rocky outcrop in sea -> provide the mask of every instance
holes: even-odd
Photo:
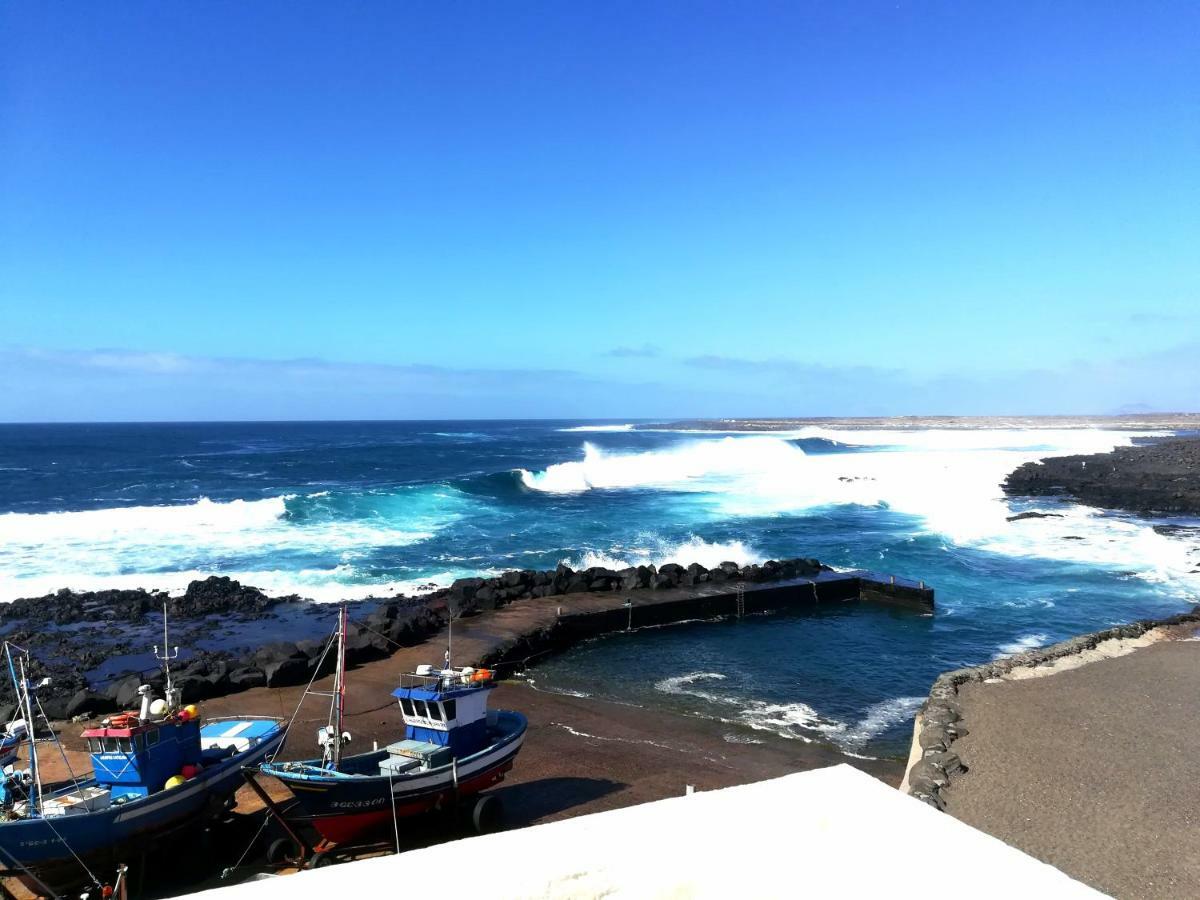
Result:
[[[1140,446],[1120,448],[1108,453],[1055,457],[1021,466],[1008,476],[1003,486],[1007,494],[1022,496],[1066,496],[1089,505],[1138,513],[1162,513],[1182,515],[1200,515],[1200,438],[1182,438]]]

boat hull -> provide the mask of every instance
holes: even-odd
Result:
[[[23,869],[31,870],[40,876],[48,873],[69,872],[84,875],[75,857],[102,865],[125,862],[124,855],[135,850],[138,856],[164,837],[192,825],[209,813],[223,808],[243,783],[242,767],[260,764],[278,749],[286,735],[287,728],[281,722],[279,730],[248,750],[209,767],[180,787],[155,793],[139,800],[91,812],[47,818],[21,819],[0,823],[0,863],[4,874],[18,874]]]
[[[304,818],[330,844],[343,844],[362,841],[376,834],[393,828],[393,820],[449,809],[464,800],[502,781],[521,748],[527,724],[524,717],[517,713],[502,711],[512,722],[507,736],[477,753],[458,761],[455,766],[445,766],[425,772],[395,776],[364,776],[316,778],[293,776],[273,768],[267,772],[282,781],[295,796]]]

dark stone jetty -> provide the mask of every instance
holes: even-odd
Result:
[[[934,591],[920,582],[862,572],[836,572],[812,559],[794,559],[740,567],[730,561],[711,570],[699,565],[638,566],[619,571],[600,568],[511,571],[494,578],[467,578],[421,596],[349,602],[351,621],[347,641],[347,661],[354,666],[389,657],[400,648],[420,646],[443,632],[453,617],[457,657],[485,665],[515,664],[601,633],[686,620],[755,614],[834,603],[881,602],[927,612],[933,608]],[[0,606],[0,635],[32,653],[32,676],[52,679],[39,695],[48,718],[59,720],[97,715],[133,706],[140,683],[162,684],[151,648],[162,643],[162,605],[167,603],[172,643],[182,650],[171,671],[186,703],[263,687],[296,686],[328,673],[333,658],[322,657],[333,620],[333,607],[295,597],[273,598],[230,579],[216,576],[194,582],[179,598],[142,590],[79,593],[68,590]],[[0,718],[9,713],[10,687],[0,688]]]

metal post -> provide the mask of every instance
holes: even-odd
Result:
[[[268,813],[274,816],[289,837],[300,850],[300,857],[296,862],[301,863],[313,853],[312,848],[293,830],[276,805],[263,788],[257,782],[251,769],[243,768],[242,773],[246,781],[264,804]]]

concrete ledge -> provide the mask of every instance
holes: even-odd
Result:
[[[1103,896],[1061,872],[951,817],[942,816],[849,766],[841,765],[748,785],[706,792],[543,825],[201,893],[202,900],[296,900],[328,896],[361,897],[381,895],[385,889],[417,895],[498,897],[882,897],[956,891],[978,898]]]
[[[945,810],[944,790],[952,780],[965,774],[968,768],[953,748],[954,741],[968,733],[968,723],[964,722],[958,700],[958,690],[963,684],[1013,676],[1024,677],[1036,676],[1040,667],[1052,672],[1069,658],[1086,654],[1107,642],[1136,640],[1157,629],[1200,625],[1200,606],[1193,611],[1160,620],[1144,620],[1075,637],[1046,647],[1033,649],[977,666],[953,670],[942,674],[935,680],[927,700],[916,717],[907,773],[900,790],[940,810]]]

